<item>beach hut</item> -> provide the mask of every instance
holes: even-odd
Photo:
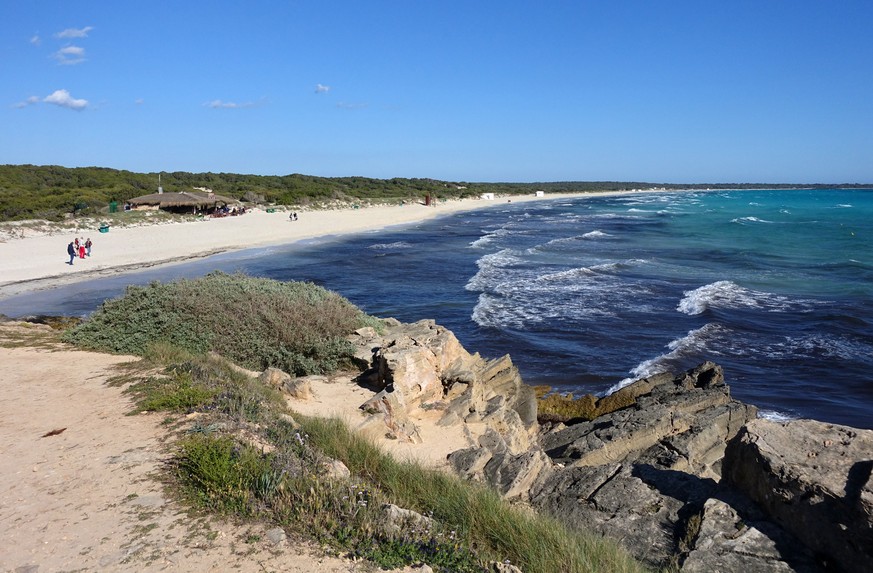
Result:
[[[159,192],[132,198],[127,201],[134,209],[161,209],[179,212],[190,212],[205,211],[210,212],[239,202],[233,199],[210,192],[198,191],[187,191],[183,192]]]

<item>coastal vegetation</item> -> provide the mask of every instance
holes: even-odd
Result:
[[[287,282],[214,272],[205,277],[168,283],[154,282],[146,286],[130,286],[122,297],[107,301],[84,323],[68,332],[67,339],[87,348],[121,353],[140,354],[153,343],[164,342],[192,353],[216,352],[240,365],[257,370],[276,367],[296,375],[327,373],[348,364],[353,349],[345,336],[362,326],[379,326],[377,322],[339,295],[310,283]]]
[[[272,363],[274,355],[262,351],[270,345],[285,344],[289,354],[305,357],[291,362],[307,372],[340,367],[345,359],[338,335],[374,321],[342,298],[312,285],[271,281],[217,273],[197,280],[129,289],[122,298],[108,302],[87,321],[67,332],[67,339],[92,348],[140,354],[144,360],[132,363],[114,382],[125,387],[136,405],[131,414],[147,411],[165,412],[165,423],[176,435],[167,480],[183,501],[201,509],[234,518],[261,521],[316,540],[337,554],[367,559],[384,569],[425,562],[438,571],[485,571],[489,562],[510,562],[526,572],[639,571],[640,566],[615,544],[597,535],[571,531],[557,521],[505,503],[495,491],[448,474],[392,458],[338,420],[303,417],[289,410],[280,391],[246,374],[226,359],[259,368]],[[297,331],[299,340],[281,339],[270,329],[283,320],[289,323],[282,332]],[[387,509],[404,508],[398,521]],[[339,461],[349,473],[335,471]],[[224,308],[233,316],[225,321]],[[311,349],[330,348],[331,353]]]
[[[331,201],[349,202],[422,200],[425,195],[436,199],[475,197],[483,193],[513,194],[572,192],[590,192],[656,188],[670,189],[709,188],[777,188],[798,186],[767,183],[687,184],[632,182],[556,182],[514,183],[446,181],[426,178],[402,178],[378,179],[363,177],[321,177],[298,174],[271,176],[224,173],[167,172],[159,174],[164,191],[189,191],[196,187],[212,189],[217,194],[252,203],[298,205],[324,204]],[[56,166],[0,165],[0,221],[35,219],[58,220],[68,216],[91,216],[107,212],[110,202],[121,204],[134,197],[156,192],[159,173],[142,173],[98,167],[70,168]]]

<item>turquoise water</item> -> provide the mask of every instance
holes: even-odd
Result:
[[[602,393],[657,370],[690,368],[709,358],[723,366],[734,396],[757,405],[772,417],[807,417],[873,429],[873,192],[867,190],[822,190],[641,193],[625,196],[551,200],[532,203],[505,203],[404,228],[223,255],[186,265],[84,283],[0,301],[0,312],[15,316],[25,314],[86,314],[130,283],[201,275],[212,270],[238,271],[283,280],[310,280],[341,293],[372,314],[409,321],[431,318],[453,330],[468,349],[493,357],[509,352],[528,384],[547,383],[560,390]]]

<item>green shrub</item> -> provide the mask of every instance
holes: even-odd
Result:
[[[273,366],[297,375],[331,372],[346,364],[353,349],[345,337],[354,330],[377,322],[339,295],[310,283],[277,281],[216,272],[201,278],[163,284],[156,281],[147,286],[130,286],[122,297],[106,302],[85,322],[67,333],[66,340],[89,348],[142,355],[156,344],[173,347],[196,354],[212,350],[239,364],[258,370]]]
[[[203,505],[220,512],[247,516],[252,514],[256,506],[252,503],[257,499],[256,492],[263,489],[264,476],[272,473],[270,457],[262,454],[250,446],[238,444],[229,436],[193,435],[179,442],[179,454],[177,458],[177,474],[190,493],[197,497]]]
[[[151,383],[140,388],[142,392],[141,399],[138,403],[139,410],[146,411],[189,411],[212,401],[215,395],[214,391],[201,385],[193,385],[190,375],[179,374],[168,378],[151,378]]]

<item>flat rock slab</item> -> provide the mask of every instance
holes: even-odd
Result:
[[[723,465],[723,476],[727,483],[734,485],[762,507],[774,521],[790,532],[829,563],[848,572],[873,572],[873,431],[853,428],[809,420],[798,420],[781,423],[760,419],[749,423],[727,447]]]

